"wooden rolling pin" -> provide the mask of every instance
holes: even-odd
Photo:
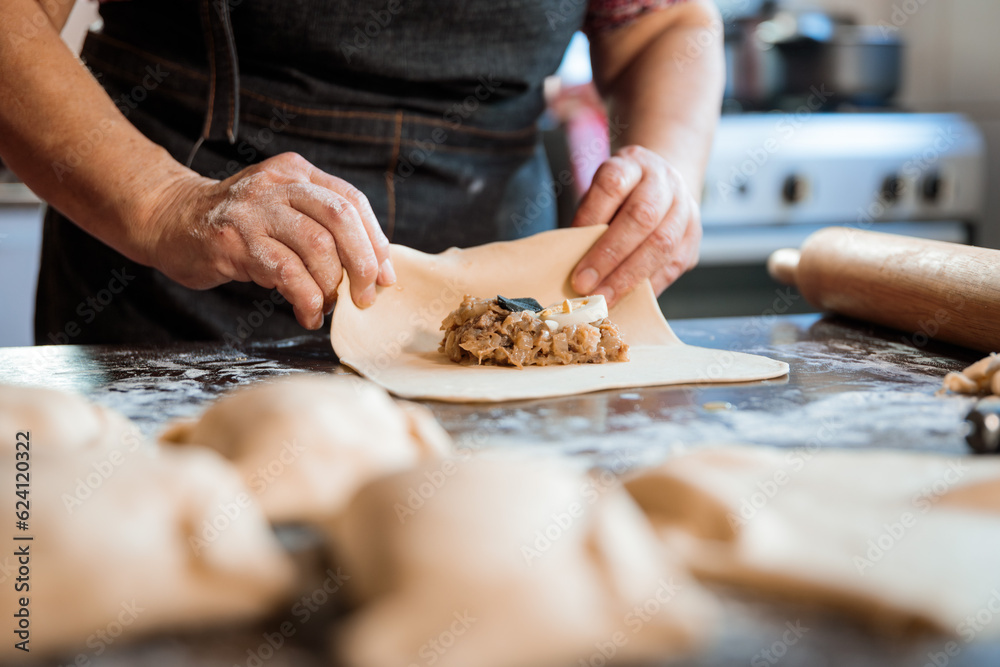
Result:
[[[819,308],[910,332],[911,341],[919,345],[928,338],[934,338],[989,352],[1000,350],[1000,251],[963,245],[832,226],[819,231],[806,239],[800,250],[786,249],[775,251],[768,260],[768,270],[772,277],[784,284],[795,286],[810,303]]]

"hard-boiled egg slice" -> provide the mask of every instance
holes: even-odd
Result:
[[[560,328],[567,326],[597,322],[609,316],[606,300],[603,295],[593,295],[574,299],[565,299],[560,303],[554,304],[537,313],[536,316],[543,320],[550,329],[554,331],[551,321]]]

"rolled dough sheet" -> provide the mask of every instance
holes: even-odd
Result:
[[[560,396],[619,388],[711,382],[755,381],[784,376],[788,371],[788,364],[755,355],[685,345],[677,338],[662,315],[649,281],[640,285],[611,310],[609,318],[618,325],[630,347],[630,361],[601,364],[517,368],[458,365],[438,351],[441,321],[469,294],[479,297],[534,297],[544,304],[578,296],[568,283],[573,267],[608,227],[598,226],[551,231],[515,241],[494,243],[467,249],[453,248],[434,256],[393,244],[390,254],[399,280],[392,287],[382,288],[374,306],[361,310],[350,300],[348,279],[340,285],[338,302],[332,318],[331,343],[341,362],[399,396],[455,402],[489,402]]]

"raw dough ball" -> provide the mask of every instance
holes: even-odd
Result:
[[[80,395],[37,387],[9,385],[0,385],[0,435],[5,441],[4,451],[13,447],[13,439],[16,432],[30,430],[34,446],[49,451],[73,452],[100,451],[110,449],[122,449],[134,451],[143,444],[143,439],[137,427],[127,418],[115,411],[89,401]]]
[[[9,629],[22,596],[29,600],[31,655],[84,653],[91,656],[101,647],[153,631],[188,628],[261,616],[291,591],[293,566],[281,549],[260,510],[230,464],[214,452],[198,447],[126,454],[116,451],[67,456],[44,451],[33,435],[30,453],[30,529],[17,534],[34,536],[32,541],[8,541],[1,562],[15,574],[19,565],[13,553],[19,547],[29,549],[28,590],[16,592],[13,579],[6,580],[0,590],[1,613]],[[0,509],[13,528],[16,498],[12,487],[0,499]],[[15,458],[7,454],[0,459],[0,478],[15,482]],[[16,649],[8,628],[0,656],[25,656]]]
[[[1000,573],[995,556],[1000,550],[1000,460],[968,457],[956,458],[899,451],[787,450],[744,445],[698,450],[637,474],[625,485],[659,531],[664,544],[674,553],[683,555],[689,568],[700,577],[839,607],[889,632],[900,632],[915,624],[933,626],[942,631],[963,635],[966,620],[991,604],[991,591],[1000,590]],[[1000,623],[984,628],[978,636],[1000,636]]]
[[[195,443],[212,447],[234,462],[272,522],[324,520],[339,512],[361,485],[375,476],[413,466],[420,461],[447,453],[450,449],[450,439],[426,408],[418,405],[399,405],[384,390],[369,382],[349,376],[303,374],[255,385],[232,393],[211,405],[196,422],[180,423],[167,430],[162,439],[175,443]]]
[[[427,663],[432,653],[438,667],[495,667],[568,664],[598,655],[598,644],[613,642],[618,658],[665,657],[690,647],[704,637],[714,608],[704,592],[678,570],[666,566],[648,523],[613,478],[606,483],[579,473],[566,462],[491,459],[436,462],[373,481],[357,494],[343,515],[331,525],[335,557],[353,577],[348,588],[366,603],[348,622],[336,643],[348,665],[356,667],[389,667]]]

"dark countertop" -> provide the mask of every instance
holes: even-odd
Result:
[[[427,403],[458,443],[475,447],[529,447],[592,456],[598,463],[622,458],[631,463],[658,459],[669,451],[709,442],[743,442],[783,446],[886,447],[965,454],[962,425],[973,399],[934,396],[944,374],[977,360],[982,354],[839,318],[800,316],[683,320],[671,323],[682,340],[693,345],[761,354],[788,362],[792,371],[787,378],[757,383],[615,390],[572,397],[494,404]],[[38,348],[0,348],[0,382],[33,384],[77,391],[126,414],[152,435],[170,418],[195,415],[206,401],[235,386],[274,376],[306,371],[348,373],[337,364],[325,335],[314,335],[238,350],[218,344],[179,344],[167,347],[73,346]],[[844,617],[786,604],[763,603],[736,595],[728,598],[726,626],[712,649],[686,665],[746,664],[780,638],[786,621],[800,620],[812,629],[781,658],[781,665],[924,665],[948,640],[936,636],[899,639],[874,636]],[[189,664],[213,664],[232,649],[230,664],[245,662],[247,645],[241,637],[258,644],[261,634],[228,634],[150,642],[149,647],[115,648],[94,664],[168,664],[171,654]],[[970,644],[948,665],[1000,665],[1000,645]],[[312,645],[304,642],[305,653],[290,652],[284,657],[308,666]]]

